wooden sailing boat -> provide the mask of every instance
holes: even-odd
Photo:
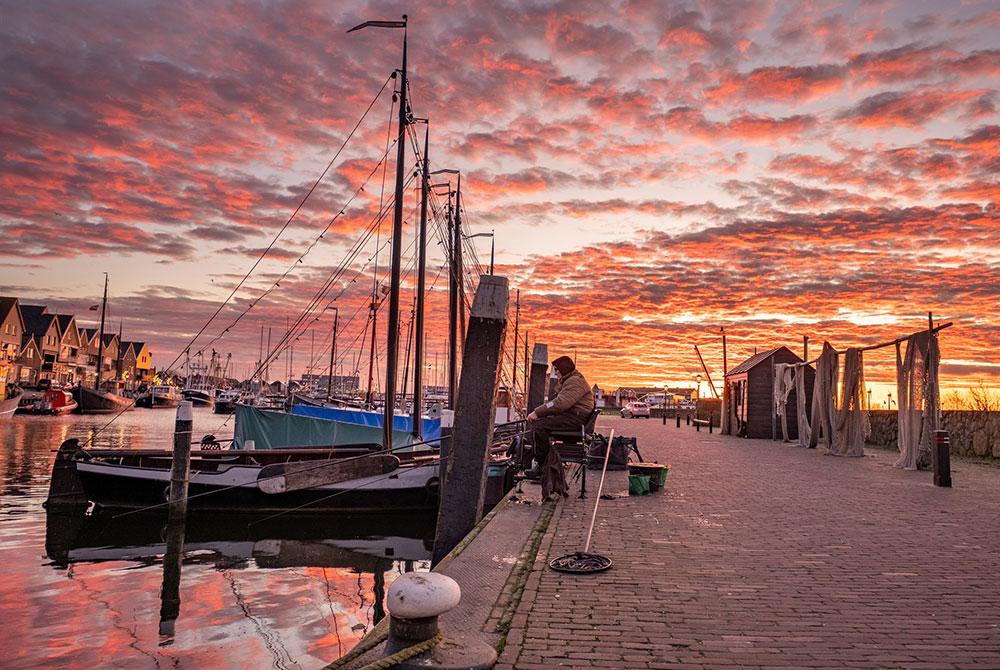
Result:
[[[78,411],[83,414],[104,414],[121,412],[131,409],[134,405],[132,400],[116,393],[113,385],[104,384],[103,356],[104,352],[105,323],[107,300],[108,276],[105,272],[105,282],[101,310],[101,316],[96,369],[96,380],[94,389],[87,388],[82,384],[75,390],[78,407]]]

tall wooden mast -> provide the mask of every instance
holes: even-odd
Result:
[[[103,373],[103,357],[104,347],[105,325],[107,297],[108,281],[108,274],[105,272],[105,281],[102,301],[98,351],[96,377],[95,390],[100,391],[100,389]]]
[[[414,396],[412,412],[412,432],[417,441],[422,441],[423,378],[425,287],[427,206],[429,187],[429,122],[425,130],[421,187],[421,207],[417,241],[418,266],[417,271],[417,290],[415,312],[414,387]]]

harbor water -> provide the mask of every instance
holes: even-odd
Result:
[[[292,517],[190,516],[183,527],[167,528],[165,513],[126,514],[90,511],[86,514],[47,513],[44,507],[55,450],[64,439],[93,440],[93,447],[170,448],[175,411],[137,409],[124,414],[105,429],[107,416],[15,417],[0,423],[4,464],[0,487],[0,550],[5,578],[0,581],[0,641],[6,649],[3,668],[203,668],[319,668],[344,654],[384,616],[383,595],[393,579],[407,570],[428,570],[434,519],[426,516]],[[194,438],[209,432],[221,438],[232,435],[232,421],[205,408],[195,408]],[[172,558],[170,547],[184,547]]]

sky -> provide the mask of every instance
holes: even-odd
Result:
[[[573,354],[588,380],[610,390],[621,385],[695,385],[697,343],[716,382],[723,369],[720,329],[725,328],[729,368],[758,350],[785,345],[800,353],[805,335],[814,354],[826,339],[839,349],[895,339],[926,327],[928,317],[954,325],[940,334],[945,391],[1000,384],[1000,113],[1000,2],[567,1],[563,2],[54,2],[4,3],[0,45],[0,294],[91,318],[108,272],[111,322],[130,339],[147,340],[159,367],[172,363],[204,326],[190,351],[231,353],[237,374],[252,365],[269,328],[274,347],[290,323],[294,342],[268,372],[325,370],[335,307],[339,318],[338,371],[366,373],[360,344],[374,276],[384,283],[389,225],[375,214],[391,200],[395,156],[391,73],[400,66],[401,30],[345,31],[363,20],[408,18],[410,102],[414,117],[430,119],[430,168],[460,170],[466,232],[496,236],[467,239],[470,292],[495,243],[495,270],[520,292],[519,336],[548,344],[550,355]],[[428,375],[442,378],[447,283],[438,236],[446,195],[435,196],[429,258]],[[404,201],[403,347],[412,295],[417,191],[409,180]],[[880,403],[895,384],[894,351],[891,347],[866,355],[866,377]],[[423,142],[424,124],[407,140],[406,172],[416,167],[412,141]],[[374,221],[372,237],[352,247]]]

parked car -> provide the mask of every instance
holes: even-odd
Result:
[[[630,402],[620,409],[620,413],[623,418],[637,418],[641,417],[646,418],[650,418],[650,409],[648,404],[640,402]]]

